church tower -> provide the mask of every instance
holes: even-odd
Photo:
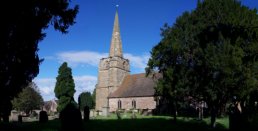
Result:
[[[110,47],[109,56],[108,58],[103,58],[100,60],[98,72],[98,81],[96,87],[96,109],[97,111],[101,111],[104,116],[108,114],[109,108],[108,98],[109,94],[117,90],[123,81],[126,75],[129,75],[130,70],[129,67],[129,60],[123,58],[122,46],[122,42],[121,40],[119,22],[118,15],[118,11],[116,10],[114,23],[113,30]]]

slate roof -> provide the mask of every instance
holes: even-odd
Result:
[[[142,73],[140,74],[127,75],[121,85],[118,89],[109,95],[109,98],[116,98],[133,97],[139,97],[150,96],[154,96],[155,91],[154,88],[156,85],[155,81],[158,79],[154,80],[152,76],[145,77],[145,73]]]

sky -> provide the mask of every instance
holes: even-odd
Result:
[[[47,36],[39,44],[39,49],[38,53],[40,58],[44,59],[40,66],[40,71],[37,77],[33,80],[37,85],[44,100],[46,101],[56,99],[54,93],[54,89],[58,73],[58,69],[63,62],[67,62],[70,68],[71,66],[73,78],[75,82],[75,86],[76,92],[74,96],[76,102],[79,94],[86,91],[92,92],[94,89],[97,82],[99,60],[108,56],[110,45],[115,14],[116,9],[116,5],[119,5],[118,10],[120,29],[124,57],[130,60],[130,64],[131,74],[143,73],[149,59],[151,50],[161,39],[160,30],[166,22],[171,26],[181,14],[186,11],[191,11],[196,8],[197,0],[71,0],[71,6],[78,4],[79,6],[79,12],[76,18],[76,24],[70,27],[67,35],[54,30],[52,26],[45,30]],[[242,4],[243,4],[251,8],[258,8],[258,0],[242,0]]]

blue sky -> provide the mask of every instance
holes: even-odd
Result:
[[[117,3],[119,6],[118,10],[121,34],[124,57],[128,58],[130,61],[131,74],[140,73],[144,72],[152,47],[156,45],[160,40],[160,28],[166,23],[172,25],[175,21],[177,17],[181,15],[185,11],[190,11],[196,8],[197,0],[72,0],[72,4],[78,4],[80,9],[76,19],[76,24],[70,27],[68,34],[62,34],[54,30],[51,26],[45,31],[47,35],[45,39],[39,43],[39,56],[45,60],[43,62],[40,66],[40,71],[38,75],[34,80],[38,86],[45,101],[50,100],[55,98],[54,93],[54,88],[59,67],[64,61],[68,62],[68,66],[71,66],[76,88],[75,99],[77,100],[79,94],[84,91],[88,91],[92,92],[97,82],[98,68],[99,59],[108,55],[110,44],[115,13]],[[242,0],[242,3],[252,8],[258,8],[258,0]]]

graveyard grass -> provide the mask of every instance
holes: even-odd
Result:
[[[177,122],[175,123],[171,117],[165,116],[137,116],[137,118],[136,119],[132,119],[128,116],[122,116],[122,119],[118,120],[116,116],[117,115],[111,115],[111,116],[107,118],[101,117],[97,117],[87,122],[83,122],[83,124],[84,130],[91,131],[101,131],[105,130],[112,131],[122,131],[120,130],[127,131],[169,131],[173,130],[180,131],[189,131],[196,130],[203,131],[210,130],[223,131],[228,129],[228,118],[218,118],[217,121],[217,125],[216,129],[211,129],[209,126],[209,118],[205,118],[205,119],[201,121],[193,118],[189,118],[179,117]],[[51,120],[46,123],[40,123],[36,121],[34,122],[24,122],[22,123],[12,122],[8,124],[2,123],[0,123],[0,129],[9,130],[32,131],[56,131],[60,128],[60,124],[59,120],[55,119],[57,120]]]

